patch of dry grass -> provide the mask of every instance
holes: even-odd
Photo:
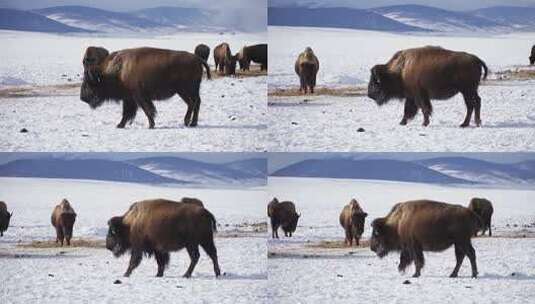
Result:
[[[65,244],[63,248],[105,248],[105,240],[85,239],[72,239],[70,247]],[[28,248],[37,248],[41,249],[50,248],[62,248],[59,243],[56,243],[55,240],[47,240],[45,241],[33,241],[30,243],[18,244],[17,247]]]
[[[526,80],[535,79],[535,68],[527,67],[519,67],[515,68],[501,71],[498,71],[494,73],[496,80],[500,81],[509,80]]]
[[[268,91],[268,96],[279,97],[283,97],[304,96],[302,97],[311,96],[335,96],[344,97],[367,96],[367,89],[364,87],[331,87],[317,86],[315,90],[314,94],[308,94],[306,95],[300,92],[298,88],[290,88],[286,89],[282,88],[275,89]]]
[[[369,240],[367,239],[361,239],[359,243],[359,246],[355,246],[355,244],[354,243],[352,247],[347,246],[344,242],[343,240],[327,241],[322,241],[318,243],[308,244],[305,245],[305,247],[313,248],[330,249],[343,249],[360,248],[364,248],[369,247]]]

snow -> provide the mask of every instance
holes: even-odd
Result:
[[[533,281],[535,277],[535,239],[531,237],[523,238],[518,235],[525,233],[534,233],[535,229],[524,226],[535,222],[535,191],[511,188],[501,189],[470,187],[451,187],[411,183],[311,178],[292,178],[270,177],[268,191],[271,197],[294,201],[301,217],[293,238],[269,239],[268,275],[270,282],[269,297],[278,297],[278,303],[293,303],[297,302],[316,303],[333,302],[341,303],[358,302],[384,303],[525,303],[535,296]],[[440,253],[425,253],[426,262],[420,278],[412,278],[413,266],[409,267],[404,275],[397,272],[399,254],[391,254],[381,260],[368,248],[341,248],[329,249],[310,246],[325,241],[343,241],[343,231],[338,222],[339,211],[351,198],[355,197],[368,214],[363,238],[368,239],[371,233],[370,224],[374,218],[385,216],[395,203],[411,199],[426,198],[466,205],[473,196],[486,197],[494,204],[493,227],[493,238],[485,237],[473,239],[473,244],[476,250],[479,275],[477,279],[471,279],[470,264],[466,258],[457,279],[448,278],[455,264],[455,256],[452,248]],[[401,284],[408,279],[412,284]]]
[[[182,126],[187,106],[177,95],[166,101],[155,101],[157,111],[156,130],[147,130],[148,123],[144,113],[140,110],[134,123],[122,131],[115,128],[121,117],[121,106],[112,102],[93,111],[79,99],[79,90],[76,86],[59,94],[53,88],[41,95],[18,98],[1,98],[0,103],[0,124],[3,131],[0,137],[0,149],[14,151],[219,151],[264,151],[266,103],[267,76],[245,78],[222,78],[203,81],[201,85],[201,104],[198,127],[194,129]],[[0,31],[0,38],[3,42],[2,56],[5,60],[0,61],[0,79],[15,78],[18,82],[36,86],[65,84],[80,82],[83,69],[80,61],[87,46],[104,46],[111,51],[131,47],[148,46],[192,51],[197,44],[202,42],[214,47],[225,40],[235,53],[244,45],[265,42],[265,35],[255,34],[222,35],[205,33],[184,33],[174,36],[141,37],[137,38],[90,36],[65,36],[22,32]],[[23,128],[29,129],[29,133],[18,133]],[[209,57],[208,63],[213,64],[213,58]]]
[[[99,302],[175,302],[179,299],[188,303],[240,303],[263,302],[266,294],[267,282],[266,240],[264,233],[252,233],[229,237],[224,233],[234,231],[245,223],[250,224],[265,222],[264,212],[265,188],[215,189],[195,189],[152,186],[122,183],[24,178],[0,178],[0,196],[8,205],[8,209],[14,212],[10,227],[1,239],[0,248],[0,279],[2,283],[0,298],[2,303],[69,303],[97,298]],[[200,259],[191,279],[185,279],[181,277],[189,264],[189,258],[185,250],[171,254],[171,262],[163,278],[155,278],[157,264],[153,258],[145,258],[129,279],[122,276],[128,264],[128,255],[115,259],[107,249],[94,248],[68,247],[45,249],[16,247],[20,242],[27,243],[34,240],[52,240],[56,237],[49,221],[52,208],[64,197],[68,198],[78,215],[74,230],[74,239],[104,239],[107,232],[107,220],[112,216],[123,214],[132,202],[143,199],[161,197],[177,200],[184,196],[199,197],[215,216],[219,226],[215,241],[223,276],[215,280],[211,261],[202,250]],[[113,285],[116,279],[122,280],[122,285]]]
[[[483,84],[479,90],[482,101],[482,128],[458,128],[464,118],[466,110],[462,96],[458,95],[450,100],[433,100],[434,110],[430,126],[422,127],[423,118],[420,112],[406,127],[399,126],[403,111],[403,104],[394,100],[379,108],[374,101],[365,96],[352,97],[316,95],[283,97],[279,96],[268,96],[269,112],[268,151],[275,151],[411,151],[520,151],[531,150],[535,145],[535,106],[531,96],[535,96],[535,80],[517,81],[502,81],[492,80]],[[528,33],[503,35],[457,36],[410,35],[351,30],[280,27],[269,27],[270,47],[270,61],[269,92],[298,87],[298,79],[294,71],[294,62],[298,54],[308,46],[312,47],[320,62],[317,83],[318,87],[341,88],[362,88],[365,95],[371,67],[376,64],[386,63],[395,52],[401,49],[429,45],[439,45],[449,49],[466,51],[477,55],[485,61],[492,72],[509,69],[527,63],[527,58],[535,33]],[[357,128],[364,128],[365,132],[357,132]]]

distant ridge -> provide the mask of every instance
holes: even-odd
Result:
[[[89,33],[93,31],[67,25],[38,14],[32,12],[12,9],[0,8],[0,29],[9,30],[56,33]]]

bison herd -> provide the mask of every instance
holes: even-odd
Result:
[[[215,277],[220,276],[221,272],[218,261],[217,251],[214,241],[214,234],[217,230],[216,225],[216,220],[213,214],[205,208],[202,201],[196,198],[185,197],[178,201],[160,199],[146,200],[133,203],[123,215],[111,217],[108,222],[108,232],[106,238],[106,248],[112,252],[115,257],[119,257],[127,252],[130,252],[130,262],[124,276],[128,277],[140,263],[143,256],[154,256],[158,266],[156,277],[161,277],[170,260],[170,253],[185,248],[190,256],[190,264],[183,277],[190,278],[200,257],[199,246],[203,249],[213,262]],[[51,222],[56,232],[56,242],[63,246],[65,240],[67,246],[70,246],[77,214],[68,199],[64,199],[54,207],[51,217]],[[3,236],[9,225],[12,214],[8,212],[6,204],[0,200],[0,235]]]
[[[487,79],[488,69],[484,61],[472,54],[448,50],[438,46],[427,46],[398,51],[386,64],[378,64],[371,69],[367,92],[367,96],[381,106],[385,104],[392,99],[404,100],[404,113],[399,125],[406,125],[421,110],[424,117],[423,126],[428,126],[433,111],[431,99],[441,100],[448,99],[459,93],[462,94],[466,107],[466,115],[459,127],[468,127],[473,113],[475,126],[481,126],[481,99],[478,93],[478,89],[481,79]],[[316,82],[316,76],[319,69],[319,60],[309,46],[297,58],[295,64],[295,71],[299,79],[300,85],[299,92],[304,94],[313,93]],[[535,62],[535,44],[531,50],[529,61],[532,66]]]
[[[477,277],[476,253],[470,240],[480,231],[484,233],[488,228],[491,237],[491,219],[493,212],[492,202],[483,198],[473,198],[467,207],[429,200],[418,200],[399,203],[393,206],[390,212],[384,217],[374,219],[371,224],[372,230],[371,237],[369,241],[371,250],[381,259],[392,252],[399,252],[400,256],[398,270],[403,273],[407,267],[414,263],[415,267],[414,277],[419,277],[424,264],[424,251],[439,252],[455,246],[456,265],[449,277],[457,277],[461,265],[466,255],[470,261],[473,277]],[[345,234],[345,245],[351,247],[354,240],[357,247],[364,231],[365,219],[368,215],[356,200],[352,199],[347,205],[343,206],[339,220]],[[278,238],[277,229],[282,226],[286,236],[291,237],[296,228],[299,216],[296,212],[294,203],[288,201],[280,202],[275,197],[268,205],[268,215],[271,221],[272,231],[272,238]]]
[[[127,123],[132,123],[136,115],[138,108],[142,109],[148,120],[149,128],[155,128],[156,109],[153,101],[169,99],[176,94],[187,104],[187,109],[184,119],[184,125],[190,127],[197,126],[201,101],[200,88],[204,68],[208,79],[212,79],[207,61],[211,50],[206,44],[199,44],[192,53],[187,52],[147,47],[120,50],[111,53],[105,48],[92,46],[87,48],[82,60],[84,71],[80,95],[80,99],[94,109],[100,106],[106,101],[122,102],[122,117],[116,128],[124,128]],[[261,64],[261,70],[267,70],[267,44],[261,44],[243,47],[239,53],[232,55],[228,43],[222,43],[214,48],[213,55],[216,69],[225,75],[235,75],[236,62],[239,62],[241,69],[248,70],[251,61]]]

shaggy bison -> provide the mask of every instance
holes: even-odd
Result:
[[[220,275],[217,252],[214,242],[213,236],[216,231],[216,221],[213,215],[206,209],[194,204],[188,204],[161,199],[141,201],[134,203],[123,216],[112,217],[108,222],[109,228],[106,240],[106,248],[113,252],[114,256],[119,257],[129,250],[131,254],[129,266],[124,276],[128,277],[140,263],[144,254],[150,256],[154,255],[158,266],[156,277],[162,277],[170,258],[170,252],[186,248],[190,258],[190,264],[184,275],[186,279],[190,277],[199,259],[200,255],[198,246],[200,245],[212,260],[216,277]]]
[[[7,210],[7,207],[5,203],[6,202],[0,201],[0,236],[3,236],[3,233],[6,231],[9,226],[10,220],[12,216],[13,213],[11,212],[10,214]]]
[[[236,63],[237,57],[232,55],[231,52],[230,47],[228,43],[221,43],[213,49],[213,54],[216,72],[219,67],[219,72],[225,75],[235,75]]]
[[[476,254],[471,242],[471,238],[480,225],[479,217],[467,208],[461,206],[427,200],[418,200],[396,204],[385,218],[376,218],[372,223],[373,229],[369,247],[381,258],[385,256],[392,251],[400,251],[400,262],[397,270],[402,272],[414,261],[416,269],[413,277],[419,277],[424,264],[424,251],[442,251],[454,245],[457,264],[449,277],[456,277],[466,254],[470,260],[473,278],[477,276]]]
[[[339,220],[341,225],[345,231],[345,243],[351,247],[354,239],[357,246],[359,245],[359,241],[364,230],[364,226],[365,220],[368,214],[363,211],[358,202],[354,198],[348,203],[350,204],[345,205],[340,214]]]
[[[183,197],[181,200],[182,203],[191,204],[198,205],[196,206],[204,207],[203,203],[200,199],[187,197]]]
[[[268,60],[268,53],[267,44],[256,44],[258,45],[247,46],[243,47],[239,53],[237,58],[240,66],[240,70],[249,70],[251,60],[252,61],[261,65],[261,70],[267,70]]]
[[[203,65],[206,70],[208,79],[210,79],[210,72],[207,63],[199,57],[188,52],[151,48],[147,47],[121,50],[110,54],[107,50],[101,47],[88,47],[83,58],[84,76],[80,96],[81,100],[89,104],[91,108],[97,108],[106,100],[122,101],[122,118],[117,127],[124,128],[126,124],[133,121],[140,106],[149,120],[149,128],[154,128],[154,118],[157,112],[152,100],[164,100],[178,94],[187,105],[187,111],[184,118],[184,125],[193,127],[197,125],[201,99],[199,93],[203,72]]]
[[[203,44],[200,44],[196,46],[194,50],[194,54],[198,56],[204,60],[205,61],[207,61],[210,53],[210,49],[207,45]]]
[[[272,229],[272,238],[279,238],[278,233],[278,228],[281,227],[287,237],[291,237],[293,232],[295,232],[300,214],[296,213],[295,206],[293,202],[287,201],[279,202],[277,198],[274,198],[268,205],[268,216],[270,217]]]
[[[492,215],[494,210],[492,204],[489,200],[482,198],[472,198],[469,204],[468,208],[478,215],[480,217],[482,224],[482,234],[483,236],[488,228],[489,231],[489,236],[492,236],[491,221]]]
[[[535,46],[534,44],[531,50],[531,54],[529,58],[530,64],[531,65],[535,64]]]
[[[51,216],[51,222],[54,227],[56,231],[56,243],[60,243],[62,247],[65,239],[68,247],[70,245],[70,241],[72,237],[72,233],[74,224],[76,219],[76,213],[67,199],[63,199],[60,204],[56,205]]]
[[[376,65],[371,69],[371,75],[368,87],[368,96],[380,106],[395,98],[400,99],[405,99],[404,114],[400,124],[404,125],[416,115],[420,108],[424,117],[423,125],[427,127],[432,111],[431,99],[448,99],[460,92],[463,96],[467,108],[466,117],[460,126],[465,127],[469,126],[472,114],[475,108],[475,122],[477,126],[481,125],[480,111],[481,105],[481,99],[478,94],[478,88],[483,68],[484,72],[483,79],[486,79],[488,71],[486,64],[480,59],[474,55],[463,52],[456,52],[444,49],[440,47],[427,46],[399,51],[386,64]]]
[[[319,61],[310,47],[307,47],[304,52],[300,53],[295,63],[295,73],[299,76],[300,82],[300,87],[299,91],[305,94],[310,90],[311,93],[314,93],[314,88],[316,84],[316,76],[319,69]]]

